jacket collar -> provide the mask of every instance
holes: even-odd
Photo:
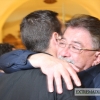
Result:
[[[93,88],[94,87],[93,82],[95,78],[100,72],[100,64],[99,64],[96,66],[91,67],[88,69],[78,73],[80,79],[83,85],[83,86],[87,88],[88,87],[89,88]]]

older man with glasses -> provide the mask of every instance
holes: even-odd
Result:
[[[75,64],[75,61],[67,57],[65,57],[65,55],[67,50],[64,50],[66,47],[70,51],[76,54],[81,54],[81,53],[86,51],[86,52],[89,52],[89,51],[91,52],[94,51],[95,52],[95,51],[99,51],[99,49],[92,49],[92,48],[91,49],[87,49],[82,47],[81,43],[77,41],[73,41],[71,44],[67,44],[67,41],[66,38],[58,39],[57,41],[58,41],[58,45],[59,45],[59,47],[61,47],[61,49],[63,49],[63,51],[62,51],[59,53],[61,55],[62,54],[62,56],[59,56],[59,58],[64,60],[75,65],[76,66],[75,68],[77,73],[78,72],[84,69],[79,68],[76,69],[76,67],[79,67]],[[64,54],[64,51],[65,51],[65,54]],[[69,35],[68,35],[69,36]],[[62,54],[63,53],[63,54]],[[87,69],[87,68],[86,68]]]

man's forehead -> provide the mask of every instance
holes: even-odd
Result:
[[[82,45],[87,45],[85,44],[91,45],[92,41],[92,38],[88,30],[87,30],[83,28],[76,28],[68,27],[64,33],[63,38],[65,38],[67,42],[71,42],[76,43]]]
[[[90,33],[87,29],[79,27],[70,27],[66,28],[66,29],[63,35],[64,36],[68,35],[67,36],[67,37],[72,36],[73,37],[77,36],[77,37],[81,38],[86,37],[91,38],[91,34]],[[82,36],[83,36],[84,37],[82,37]]]

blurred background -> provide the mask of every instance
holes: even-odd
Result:
[[[71,18],[73,15],[78,14],[87,14],[92,15],[98,18],[100,18],[100,0],[0,0],[0,43],[9,43],[13,45],[17,48],[19,49],[23,49],[24,47],[21,41],[20,34],[19,26],[22,19],[25,16],[31,12],[32,12],[36,10],[48,10],[57,11],[55,12],[59,13],[59,18],[63,23],[67,20]]]

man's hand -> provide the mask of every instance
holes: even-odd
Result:
[[[4,71],[2,70],[0,70],[0,73],[4,73]]]
[[[73,68],[71,67],[75,65],[69,64],[69,63],[62,60],[49,55],[40,53],[40,54],[31,55],[28,59],[32,66],[37,67],[35,68],[39,68],[40,67],[43,73],[47,75],[48,88],[49,92],[53,92],[54,88],[53,86],[53,82],[55,81],[57,89],[58,94],[59,93],[62,93],[63,92],[62,87],[61,77],[63,78],[65,82],[68,89],[69,90],[73,89],[73,85],[71,79],[73,79],[74,83],[78,86],[82,85],[81,84],[80,80],[77,75],[77,74]]]

